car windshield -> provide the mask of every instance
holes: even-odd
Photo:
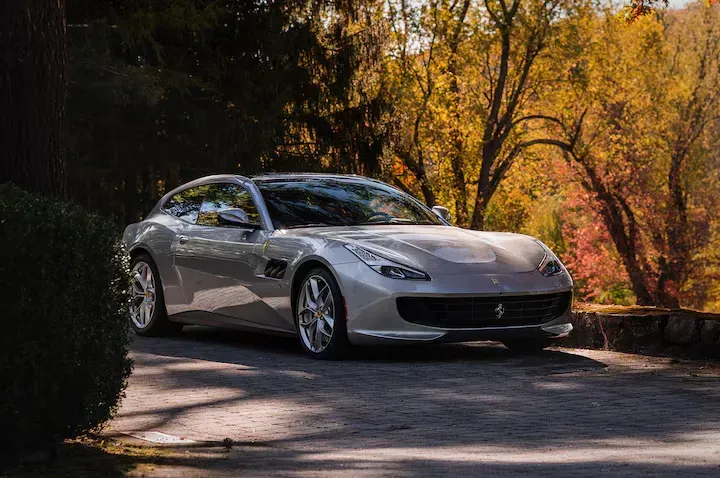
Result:
[[[274,226],[279,229],[316,226],[344,226],[390,224],[409,224],[440,225],[444,224],[435,214],[410,196],[389,186],[378,183],[353,179],[329,178],[302,178],[300,179],[286,179],[260,180],[256,183],[262,193]]]

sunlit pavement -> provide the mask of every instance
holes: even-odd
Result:
[[[717,365],[597,351],[557,349],[532,357],[513,357],[503,347],[482,343],[425,347],[358,350],[350,360],[327,363],[306,358],[293,340],[192,327],[177,337],[153,339],[137,338],[132,349],[136,367],[120,411],[110,427],[109,433],[155,431],[186,439],[220,441],[228,437],[237,443],[221,462],[213,462],[212,470],[195,469],[196,474],[301,475],[421,475],[466,474],[594,476],[649,474],[655,476],[701,475],[720,476],[720,369]]]

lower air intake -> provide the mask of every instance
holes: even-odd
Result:
[[[416,324],[444,328],[465,328],[500,327],[537,325],[547,322],[562,315],[571,303],[571,291],[559,293],[512,296],[471,297],[454,298],[430,297],[401,297],[397,299],[398,312],[404,320]]]

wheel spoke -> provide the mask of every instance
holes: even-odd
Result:
[[[310,313],[314,315],[316,311],[312,308],[308,307],[305,307],[303,310],[298,313],[298,317],[302,317],[303,314]]]
[[[333,315],[335,314],[331,314],[331,308],[334,309],[334,307],[333,300],[331,295],[329,295],[324,302],[323,307],[320,309],[321,313],[329,315]]]
[[[329,327],[331,331],[334,329],[334,319],[331,315],[327,314],[323,314],[323,319],[325,322]]]
[[[145,265],[145,289],[148,290],[148,289],[153,287],[153,278],[151,269],[149,265]]]
[[[327,337],[328,337],[328,339],[332,337],[332,327],[325,321],[318,321],[319,325],[320,324],[319,328],[321,333]],[[329,327],[329,331],[327,330]]]
[[[309,281],[307,284],[306,282],[305,293],[305,302],[306,306],[314,311],[317,310],[317,305],[315,301],[313,300],[311,287]]]
[[[316,320],[315,325],[315,327],[313,339],[313,344],[315,351],[319,351],[322,350],[322,334],[319,329],[320,322]]]
[[[311,289],[312,295],[312,299],[315,304],[318,304],[319,298],[319,291],[317,279],[311,277],[309,282]]]
[[[134,276],[133,287],[142,292],[145,289],[144,282],[143,278],[139,272],[140,271],[135,271]]]
[[[318,293],[317,306],[318,310],[323,310],[325,307],[325,305],[329,295],[330,295],[330,290],[326,283],[325,286],[321,288],[319,292]],[[327,291],[327,295],[326,293],[324,298],[322,294],[326,291]]]
[[[136,271],[137,279],[138,277],[138,282],[144,291],[146,289],[147,285],[146,283],[145,270],[144,266],[141,265],[139,269]]]
[[[300,321],[300,325],[307,329],[315,323],[317,322],[317,318],[315,315],[311,315],[311,316],[310,320],[306,321]]]

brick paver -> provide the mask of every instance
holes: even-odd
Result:
[[[341,472],[365,475],[418,475],[467,474],[591,476],[688,475],[720,476],[720,375],[717,366],[598,351],[557,349],[532,357],[514,357],[501,347],[481,343],[443,346],[360,350],[352,359],[340,362],[323,362],[306,358],[292,340],[192,327],[178,337],[155,339],[137,338],[133,346],[135,370],[121,408],[111,425],[111,432],[151,430],[198,440],[222,440],[227,437],[239,442],[220,465],[213,463],[214,474],[280,474],[335,475]]]

